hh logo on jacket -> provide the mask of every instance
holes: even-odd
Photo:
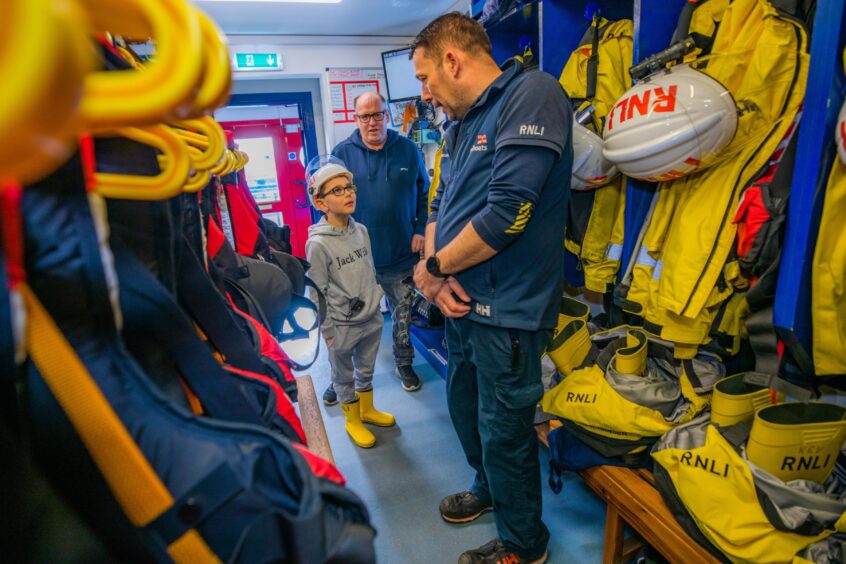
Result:
[[[356,260],[364,258],[368,256],[368,252],[366,247],[362,247],[353,251],[353,252],[344,257],[335,257],[338,265],[338,270],[342,270],[343,266],[351,264],[355,262]]]

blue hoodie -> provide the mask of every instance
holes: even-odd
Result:
[[[386,142],[382,150],[372,150],[365,145],[358,130],[336,146],[332,153],[342,160],[354,176],[353,182],[358,188],[355,220],[367,227],[372,242],[374,265],[377,272],[401,272],[412,267],[420,258],[411,251],[411,241],[414,234],[424,235],[427,220],[428,192],[429,181],[421,153],[412,141],[399,135],[396,131],[388,129]]]

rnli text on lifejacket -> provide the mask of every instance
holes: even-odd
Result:
[[[680,458],[680,462],[690,467],[703,469],[718,476],[728,477],[729,465],[724,462],[720,462],[718,467],[717,461],[707,457],[700,456],[689,451],[683,453]]]
[[[566,402],[579,403],[596,403],[597,395],[598,394],[580,393],[568,392],[566,398]]]

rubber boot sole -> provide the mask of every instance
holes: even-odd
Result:
[[[376,426],[385,428],[395,426],[396,422],[395,421],[389,424],[381,423],[379,423],[366,419],[362,416],[361,420],[364,423]]]
[[[352,435],[347,431],[348,436],[353,443],[357,446],[361,448],[368,449],[373,447],[376,443],[375,436],[373,442],[369,443],[361,443],[355,440]]]

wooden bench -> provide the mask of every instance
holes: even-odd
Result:
[[[300,418],[307,440],[309,450],[334,464],[334,460],[319,406],[312,378],[308,375],[296,377]]]
[[[630,560],[643,545],[644,541],[661,553],[669,562],[692,562],[719,563],[717,559],[691,538],[680,526],[655,488],[652,473],[644,469],[635,470],[611,466],[597,466],[581,471],[579,475],[585,483],[607,503],[607,508],[603,554],[603,564],[616,564]],[[557,421],[552,421],[537,426],[538,437],[548,447],[547,434],[561,423]],[[638,535],[628,539],[624,538],[625,525],[629,525]]]

